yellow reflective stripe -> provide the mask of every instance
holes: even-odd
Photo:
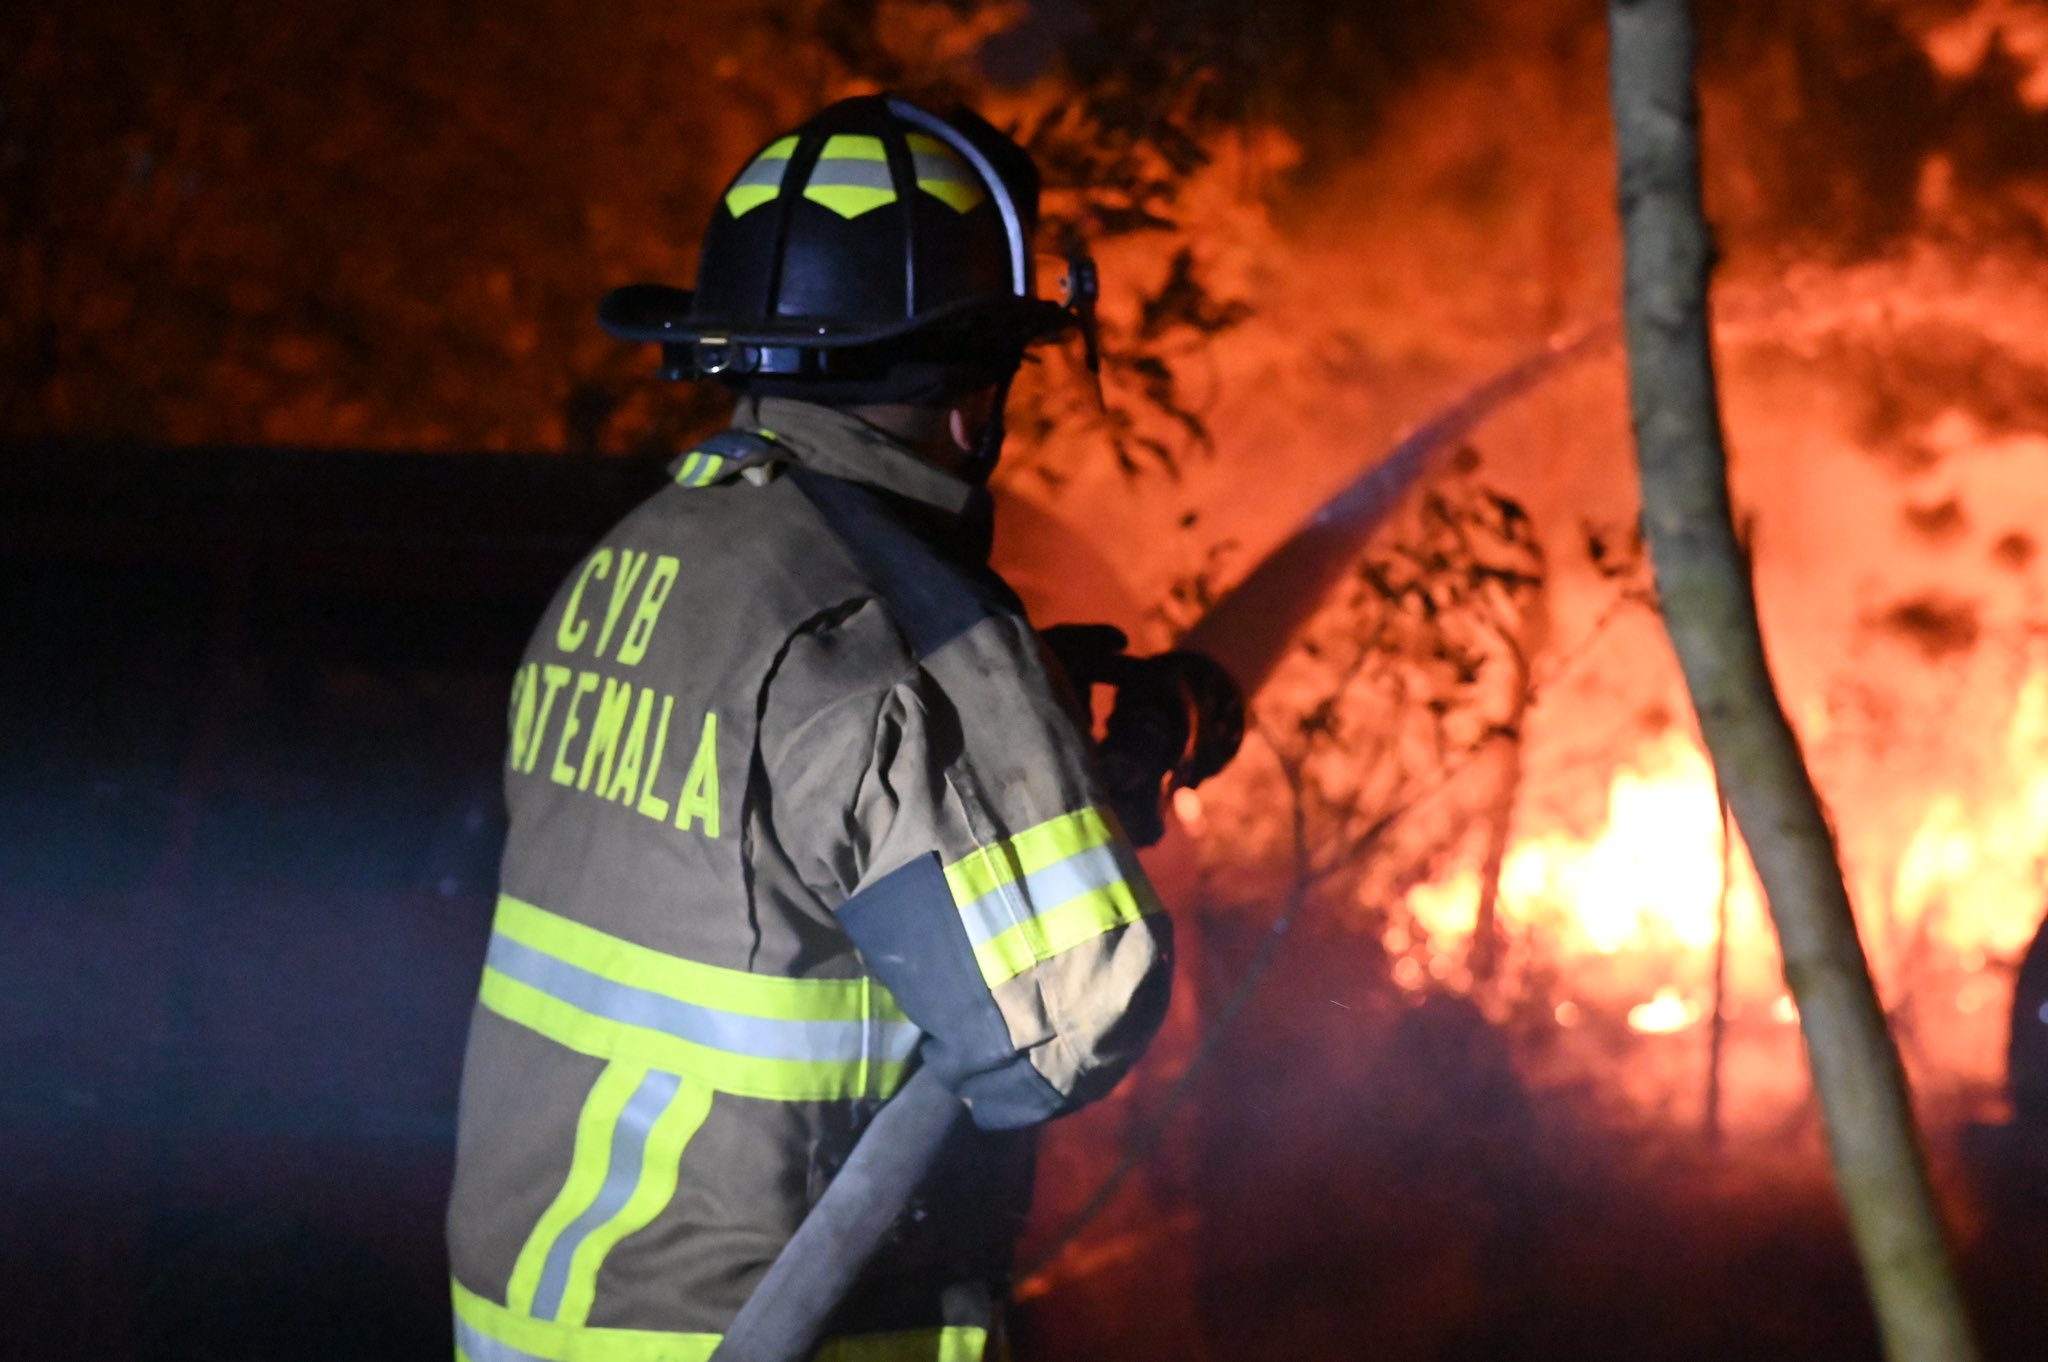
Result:
[[[581,1327],[532,1318],[491,1302],[450,1280],[459,1342],[474,1362],[522,1362],[525,1357],[546,1362],[707,1362],[721,1338],[719,1334]]]
[[[695,1362],[708,1362],[722,1335],[587,1327],[533,1319],[487,1300],[450,1279],[457,1334],[457,1356],[467,1362]],[[982,1362],[986,1352],[987,1330],[979,1326],[951,1326],[889,1334],[847,1336],[828,1341],[817,1354],[816,1362]]]
[[[676,483],[693,488],[701,488],[709,485],[719,478],[730,462],[726,456],[702,450],[692,450],[677,467],[674,477]]]
[[[814,183],[806,187],[804,197],[845,217],[851,219],[895,201],[897,196],[892,188],[846,185],[822,185]]]
[[[967,213],[983,202],[987,195],[978,186],[949,179],[921,177],[917,181],[919,188],[961,213]]]
[[[1001,887],[1085,850],[1110,842],[1115,834],[1101,811],[1092,807],[1040,823],[1002,842],[978,849],[945,868],[946,879],[957,904],[966,905]]]
[[[805,187],[804,197],[850,219],[897,200],[883,141],[875,135],[841,134],[829,137]]]
[[[523,1314],[532,1314],[534,1296],[548,1253],[566,1227],[592,1203],[605,1177],[613,1134],[619,1115],[648,1072],[647,1066],[615,1062],[607,1065],[589,1092],[577,1121],[570,1170],[560,1191],[540,1217],[518,1255],[507,1288],[507,1305]]]
[[[947,882],[985,981],[993,987],[1058,954],[1157,909],[1130,850],[1101,810],[1090,808],[1045,821],[1003,841],[979,849],[945,868]]]
[[[986,1351],[987,1329],[974,1326],[950,1326],[941,1329],[909,1331],[891,1334],[845,1336],[828,1342],[817,1355],[817,1362],[982,1362]]]
[[[827,141],[819,157],[820,161],[849,160],[879,162],[887,163],[887,155],[882,139],[878,136],[859,134],[840,134],[831,136]]]
[[[736,179],[725,197],[726,206],[735,218],[776,198],[798,140],[795,136],[786,136],[762,151]]]
[[[914,160],[918,187],[963,214],[984,201],[986,195],[978,176],[954,149],[939,139],[926,134],[914,133],[906,138]]]
[[[1122,925],[1132,923],[1154,910],[1148,895],[1141,895],[1130,881],[1124,880],[1082,894],[1063,903],[1039,911],[1007,930],[974,948],[985,982],[994,987],[1030,969],[1036,962],[1046,960]]]
[[[682,1153],[708,1114],[712,1098],[711,1089],[685,1080],[649,1132],[643,1148],[637,1183],[622,1208],[608,1220],[590,1232],[575,1250],[568,1269],[568,1280],[555,1318],[564,1324],[586,1324],[595,1297],[597,1273],[617,1242],[648,1225],[668,1205],[676,1190]]]
[[[891,995],[871,979],[798,979],[756,974],[691,961],[632,943],[503,893],[499,896],[493,931],[606,978],[702,1006],[773,1019],[816,1021],[908,1020]]]
[[[643,1065],[723,1091],[771,1100],[832,1100],[889,1095],[899,1085],[921,1034],[884,988],[870,978],[839,980],[789,979],[705,965],[629,942],[502,894],[478,998],[490,1010],[582,1054]]]
[[[660,1031],[593,1014],[488,968],[479,991],[479,1001],[492,1011],[570,1049],[596,1058],[629,1061],[688,1077],[719,1091],[767,1100],[794,1101],[828,1101],[891,1095],[903,1082],[908,1054],[892,1057],[882,1053],[851,1062],[760,1058],[700,1045]]]

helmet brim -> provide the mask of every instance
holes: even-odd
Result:
[[[967,298],[883,325],[854,326],[832,318],[785,318],[766,324],[759,321],[725,321],[692,315],[694,292],[660,284],[635,284],[612,289],[598,305],[600,327],[615,338],[634,342],[686,344],[703,340],[810,349],[840,349],[889,344],[910,339],[995,328],[1022,345],[1049,340],[1080,323],[1074,312],[1060,304],[1041,298]]]

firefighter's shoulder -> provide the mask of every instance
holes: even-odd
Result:
[[[843,479],[799,469],[786,479],[788,495],[802,499],[807,542],[822,552],[811,570],[835,575],[884,607],[916,654],[925,658],[985,620],[1021,616],[1021,607],[1000,578],[961,555],[950,554],[940,545],[947,523],[937,517],[929,528],[911,523],[917,511],[896,507],[885,493]]]

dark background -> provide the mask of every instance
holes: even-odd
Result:
[[[21,1289],[0,1316],[0,1352],[19,1357],[269,1358],[445,1356],[447,1343],[440,1217],[451,1165],[454,1084],[495,888],[503,698],[511,668],[556,579],[660,470],[621,460],[594,467],[558,458],[43,444],[12,447],[0,467],[0,616],[10,623],[1,662],[0,909],[6,935],[0,1145],[7,1208],[0,1263]]]

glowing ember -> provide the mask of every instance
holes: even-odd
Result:
[[[1668,987],[1660,990],[1652,1000],[1631,1008],[1627,1015],[1628,1024],[1634,1030],[1648,1034],[1666,1034],[1685,1029],[1701,1019],[1703,1012],[1701,1008],[1685,999],[1676,988]]]

